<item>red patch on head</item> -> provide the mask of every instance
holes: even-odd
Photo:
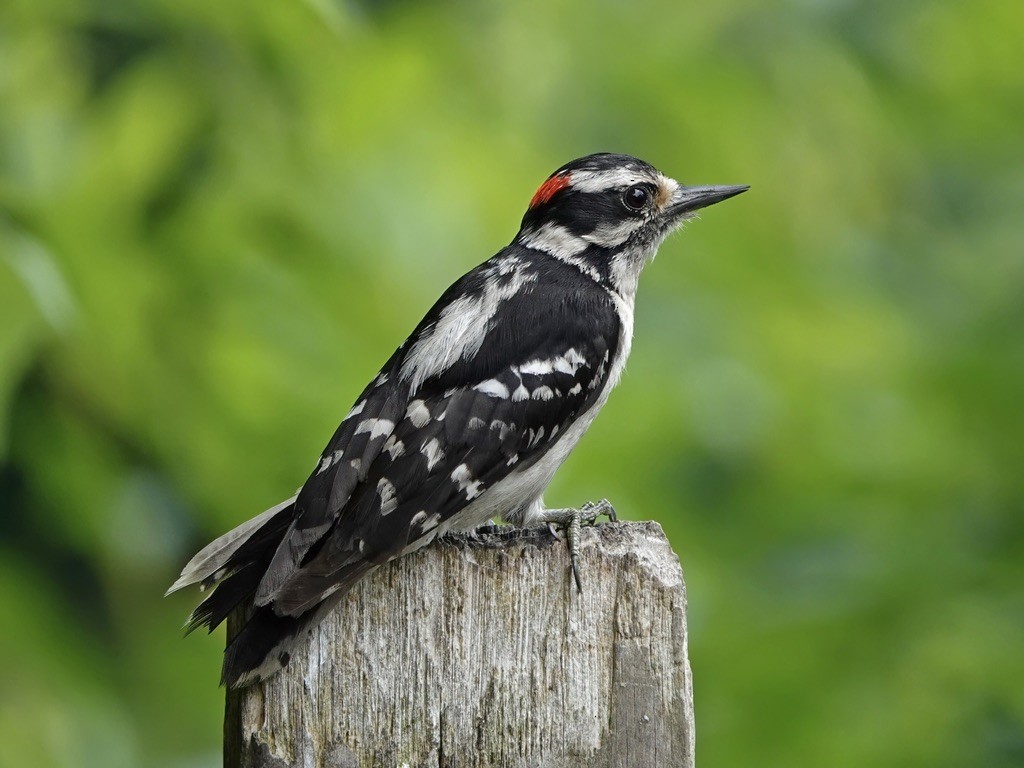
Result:
[[[555,175],[547,179],[537,190],[530,202],[530,209],[548,201],[559,191],[569,186],[571,174],[567,173]]]

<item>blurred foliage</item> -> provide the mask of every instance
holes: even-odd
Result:
[[[223,637],[181,639],[178,629],[195,596],[159,597],[185,559],[202,543],[292,492],[359,390],[447,284],[510,240],[534,186],[563,161],[595,150],[629,151],[688,182],[752,184],[751,193],[715,208],[666,245],[642,283],[631,369],[547,498],[558,506],[607,495],[627,517],[657,517],[667,529],[687,571],[701,766],[1024,765],[1024,64],[1021,1],[540,2],[434,3],[237,0],[7,0],[0,8],[0,385],[0,766],[216,766],[223,694],[215,687]]]

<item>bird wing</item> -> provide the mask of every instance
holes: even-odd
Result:
[[[299,494],[300,515],[281,547],[261,586],[256,604],[271,604],[278,615],[301,615],[333,593],[347,588],[370,569],[433,537],[437,528],[514,471],[522,471],[542,458],[565,432],[565,428],[594,404],[603,390],[619,341],[619,322],[611,297],[601,288],[561,282],[549,275],[501,298],[491,312],[474,353],[457,355],[441,368],[425,370],[416,350],[444,331],[444,316],[434,309],[364,394],[360,411],[341,425],[320,463],[328,468],[313,475]],[[448,294],[437,306],[451,306],[453,297]],[[462,295],[474,295],[470,284],[461,286]]]
[[[320,543],[343,515],[354,492],[363,484],[395,426],[401,419],[408,405],[408,388],[396,380],[396,370],[402,351],[400,347],[364,391],[337,429],[322,453],[315,469],[299,491],[295,501],[295,516],[277,549],[259,584],[254,599],[256,606],[268,605],[286,580],[296,572],[311,549]]]

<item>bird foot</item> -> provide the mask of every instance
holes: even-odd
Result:
[[[484,523],[474,528],[468,529],[465,531],[469,538],[477,541],[485,535],[492,533],[500,529],[500,527],[494,519],[489,519]]]
[[[583,524],[595,524],[599,517],[607,516],[611,522],[617,522],[617,515],[614,508],[606,498],[596,502],[588,502],[577,508],[545,509],[538,521],[546,524],[553,536],[560,538],[556,527],[560,526],[564,531],[570,558],[570,569],[578,591],[582,594],[582,586],[579,565],[579,538]]]

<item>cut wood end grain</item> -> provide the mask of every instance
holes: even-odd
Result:
[[[225,765],[248,768],[391,766],[458,768],[693,766],[692,682],[688,663],[683,573],[658,523],[603,523],[583,530],[580,553],[584,592],[577,593],[570,575],[565,544],[543,529],[492,528],[473,535],[448,536],[423,550],[386,565],[362,581],[316,630],[284,671],[262,684],[229,693],[225,731]]]

